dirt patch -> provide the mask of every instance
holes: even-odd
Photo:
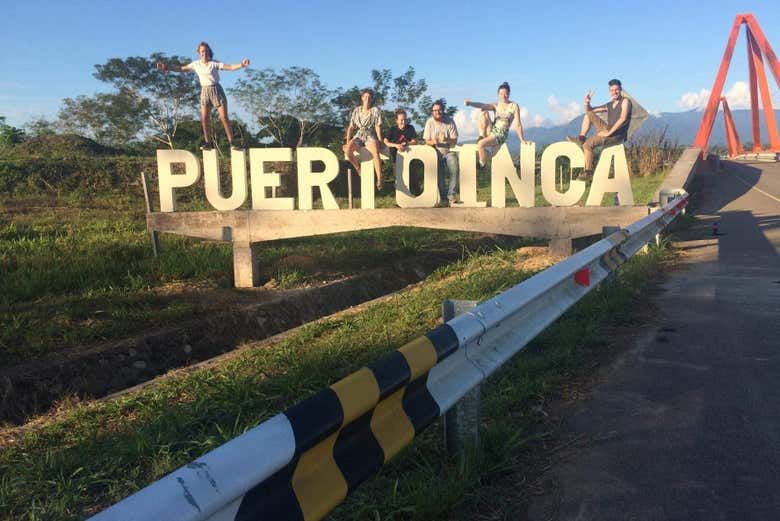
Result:
[[[243,343],[260,340],[322,317],[395,291],[421,280],[440,266],[458,259],[458,253],[438,253],[415,257],[351,277],[310,287],[280,292],[272,292],[262,288],[240,291],[216,288],[208,285],[197,286],[173,284],[154,290],[165,295],[183,295],[190,299],[209,302],[210,312],[180,325],[150,332],[122,341],[71,349],[38,360],[0,369],[0,422],[19,425],[36,415],[71,402],[101,397],[149,380],[171,369],[190,365],[230,351]],[[302,263],[306,259],[292,259]]]

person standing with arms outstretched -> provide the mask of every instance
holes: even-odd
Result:
[[[510,129],[513,124],[521,143],[526,144],[518,104],[509,100],[510,88],[509,83],[505,82],[497,88],[498,98],[496,104],[474,102],[468,99],[464,100],[464,105],[482,109],[479,118],[479,127],[480,137],[477,143],[480,166],[485,166],[487,158],[487,148],[494,146],[496,150],[505,143]],[[495,111],[495,120],[490,120],[489,111]]]
[[[201,147],[202,150],[210,150],[214,147],[210,137],[210,115],[212,107],[216,108],[232,150],[243,150],[243,147],[235,143],[228,115],[228,109],[226,95],[219,82],[219,70],[235,71],[247,67],[251,61],[245,57],[239,64],[227,64],[213,60],[213,52],[210,46],[205,42],[200,42],[197,48],[199,59],[187,65],[168,65],[162,62],[156,62],[157,68],[164,72],[171,70],[177,72],[193,72],[197,73],[201,86],[200,103],[200,118],[204,141]]]

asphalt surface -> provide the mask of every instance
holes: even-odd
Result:
[[[660,311],[657,323],[638,329],[635,343],[607,370],[589,397],[565,412],[562,438],[571,442],[543,477],[547,492],[533,499],[526,514],[530,520],[708,520],[780,520],[780,164],[726,164],[725,173],[700,175],[694,197],[701,223],[685,233],[676,245],[684,251],[683,267],[672,274],[652,301]],[[718,236],[712,236],[713,222],[718,222]]]

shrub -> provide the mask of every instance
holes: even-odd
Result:
[[[681,150],[676,140],[673,141],[667,137],[667,128],[660,130],[641,134],[632,138],[627,144],[626,153],[630,171],[634,177],[642,177],[658,172],[668,165],[674,162],[680,154]]]
[[[104,157],[36,157],[24,159],[0,159],[0,194],[13,196],[45,194],[58,196],[69,193],[84,192],[91,194],[114,192],[136,192],[142,197],[140,185],[140,171],[156,172],[156,160],[152,158],[140,158],[120,156]]]

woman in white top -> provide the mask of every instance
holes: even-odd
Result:
[[[359,175],[361,170],[356,154],[361,147],[365,147],[373,157],[376,180],[376,187],[378,191],[382,188],[381,173],[382,164],[380,156],[379,147],[383,141],[381,129],[382,116],[378,107],[374,106],[374,93],[369,89],[364,89],[361,93],[361,104],[352,111],[346,133],[346,142],[343,148],[344,153]]]
[[[487,159],[487,148],[491,147],[497,151],[506,141],[510,127],[513,123],[521,143],[525,143],[519,107],[516,103],[509,100],[510,88],[509,83],[505,82],[498,87],[498,100],[495,104],[474,102],[466,99],[464,105],[481,109],[482,111],[479,117],[479,125],[480,137],[477,142],[480,166],[484,166]],[[495,111],[495,120],[490,120],[489,111]]]
[[[188,72],[193,71],[197,73],[201,85],[200,104],[200,117],[204,140],[201,150],[211,150],[214,146],[210,140],[210,117],[211,107],[216,108],[233,151],[243,149],[233,142],[233,135],[228,116],[227,100],[224,91],[219,83],[219,70],[235,71],[248,66],[251,60],[245,58],[238,64],[227,64],[213,60],[213,51],[206,42],[200,42],[197,48],[199,59],[187,65],[167,65],[158,61],[156,65],[159,70],[166,72],[170,70],[178,72]]]

